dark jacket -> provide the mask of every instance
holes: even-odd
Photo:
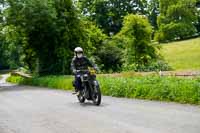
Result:
[[[95,67],[96,68],[95,64],[94,64],[86,57],[84,56],[80,58],[74,57],[72,60],[71,65],[71,69],[74,73],[75,70],[84,70],[89,68],[87,67]]]

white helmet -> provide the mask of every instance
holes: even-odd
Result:
[[[74,50],[75,53],[83,53],[83,49],[80,47],[76,47]]]

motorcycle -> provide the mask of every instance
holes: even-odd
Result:
[[[98,106],[99,105],[101,104],[101,93],[99,84],[97,80],[96,79],[96,71],[94,69],[90,68],[87,70],[77,70],[78,74],[77,75],[81,80],[82,88],[79,92],[77,96],[78,99],[80,103],[84,103],[85,101],[85,99],[90,100],[92,100],[94,104]]]

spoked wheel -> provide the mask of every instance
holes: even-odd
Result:
[[[84,103],[85,101],[85,99],[83,95],[82,90],[79,95],[77,97],[80,103]]]
[[[98,106],[101,104],[101,92],[99,86],[95,86],[94,91],[94,93],[92,97],[93,101],[94,104]]]

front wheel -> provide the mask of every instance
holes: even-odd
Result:
[[[101,104],[101,94],[100,87],[99,86],[95,86],[94,89],[94,93],[92,97],[93,101],[94,104],[98,106]]]
[[[80,93],[77,97],[80,103],[84,103],[85,101],[85,99],[82,93],[82,91],[80,91]]]

